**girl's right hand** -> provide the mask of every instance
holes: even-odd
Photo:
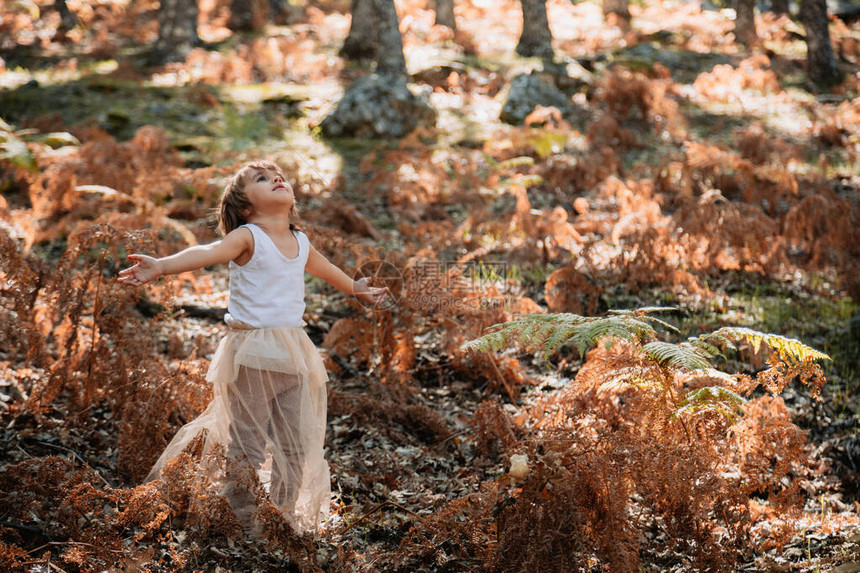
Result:
[[[162,274],[158,259],[146,255],[136,254],[130,254],[127,258],[137,263],[135,265],[127,269],[120,271],[119,275],[118,282],[133,286],[140,286],[157,278]]]

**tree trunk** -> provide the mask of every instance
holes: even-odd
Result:
[[[523,16],[523,27],[521,37],[515,52],[524,56],[537,56],[545,58],[553,58],[553,53],[551,42],[552,38],[548,23],[546,7],[546,0],[521,0]]]
[[[62,28],[66,30],[72,30],[78,23],[77,17],[69,11],[65,0],[55,0],[55,7],[60,15]]]
[[[343,58],[354,60],[376,57],[377,49],[377,19],[374,7],[374,0],[353,0],[351,12],[351,24],[349,32],[339,53]]]
[[[157,15],[159,31],[155,47],[155,51],[161,61],[178,61],[184,59],[199,40],[196,29],[198,16],[198,8],[196,0],[161,0]]]
[[[807,72],[810,79],[817,84],[828,85],[840,82],[842,77],[835,58],[829,33],[826,0],[802,0],[800,10],[800,16],[806,30],[807,56]]]
[[[773,13],[779,14],[783,14],[790,15],[789,8],[788,0],[771,0],[771,9]]]
[[[228,27],[234,31],[248,31],[261,30],[265,25],[269,16],[269,6],[267,0],[231,0],[230,11],[230,16],[228,20]]]
[[[603,13],[604,17],[610,14],[615,14],[627,22],[629,22],[631,18],[629,11],[629,5],[628,0],[603,0]]]
[[[290,21],[292,12],[289,0],[269,0],[269,10],[271,15],[272,21],[278,24],[286,24]]]
[[[456,22],[454,14],[454,5],[453,0],[435,0],[435,12],[436,10],[435,24],[449,27],[456,32]]]
[[[365,0],[371,7],[375,24],[372,28],[376,42],[376,73],[360,77],[349,86],[333,112],[320,123],[324,135],[332,137],[369,137],[380,138],[403,137],[420,125],[435,125],[436,112],[430,107],[426,96],[417,96],[408,89],[408,76],[397,14],[393,0]],[[352,30],[358,30],[358,23],[354,20],[352,24]],[[359,6],[357,1],[353,5],[354,15]]]
[[[735,28],[734,32],[736,41],[748,47],[755,45],[759,42],[755,26],[754,12],[755,4],[755,0],[735,0],[736,12]]]
[[[378,20],[378,32],[377,71],[378,75],[406,77],[407,73],[405,58],[402,45],[402,39],[399,29],[399,22],[395,7],[394,0],[372,0]]]

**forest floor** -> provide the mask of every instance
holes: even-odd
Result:
[[[7,122],[0,159],[0,229],[39,259],[77,278],[88,277],[79,309],[46,287],[32,295],[64,312],[34,311],[28,342],[16,333],[12,270],[5,268],[1,325],[10,343],[0,349],[0,488],[0,563],[23,571],[132,570],[272,571],[277,570],[478,571],[487,564],[448,539],[430,539],[431,549],[411,542],[415,527],[492,484],[504,488],[517,443],[489,447],[472,420],[487,400],[499,404],[519,437],[529,428],[537,405],[573,387],[586,358],[568,345],[546,358],[515,350],[476,365],[456,350],[490,325],[520,313],[551,311],[596,315],[612,310],[665,305],[681,339],[730,324],[793,337],[830,355],[820,402],[797,384],[781,394],[795,424],[806,432],[804,467],[788,477],[800,490],[795,512],[771,517],[761,510],[748,534],[758,540],[730,565],[737,571],[860,572],[860,326],[856,229],[860,207],[860,24],[833,23],[831,31],[847,81],[824,92],[806,84],[800,25],[765,14],[756,18],[763,45],[749,53],[733,43],[726,11],[703,11],[695,1],[634,4],[632,31],[605,25],[597,3],[548,1],[549,20],[574,111],[563,120],[549,111],[526,127],[498,121],[509,79],[521,72],[545,73],[541,60],[515,57],[519,3],[471,0],[458,7],[458,36],[436,26],[424,1],[397,2],[408,69],[439,115],[436,124],[399,141],[322,138],[317,126],[367,64],[347,63],[336,54],[350,26],[346,2],[323,2],[297,9],[293,20],[244,37],[228,35],[222,2],[202,2],[201,38],[206,44],[180,63],[144,68],[142,46],[152,41],[155,2],[98,6],[61,42],[52,15],[28,27],[26,10],[0,8],[6,38],[0,44],[0,118]],[[307,284],[307,331],[325,355],[330,372],[327,456],[332,472],[333,513],[322,534],[291,552],[171,518],[152,529],[110,526],[120,543],[98,553],[98,518],[111,512],[13,482],[27,463],[65,461],[65,486],[82,480],[99,491],[132,491],[172,432],[204,405],[208,390],[201,377],[224,331],[226,268],[181,276],[134,295],[108,290],[128,245],[96,243],[68,258],[80,230],[93,223],[145,226],[152,231],[147,244],[163,254],[192,242],[215,239],[209,215],[225,176],[246,160],[273,159],[291,172],[303,220],[316,247],[346,270],[387,260],[402,273],[394,308],[373,311],[311,279]],[[159,391],[180,401],[159,426],[128,428],[136,419],[120,401],[143,397],[90,386],[99,312],[99,284],[104,296],[133,305],[134,322],[151,334],[142,353]],[[697,568],[682,546],[660,541],[665,532],[656,526],[641,530],[641,571],[688,571]],[[452,270],[461,280],[476,260],[502,270],[490,279],[472,280],[467,294],[419,274]],[[71,324],[83,341],[76,359],[64,363],[59,333]],[[72,186],[105,185],[135,200],[128,204],[92,187],[50,197],[72,171]],[[29,399],[50,386],[52,372],[70,372],[46,405]],[[502,296],[505,311],[483,314],[456,306],[477,301],[479,309]],[[586,570],[610,570],[597,549]],[[39,495],[55,500],[57,507],[38,507]],[[737,361],[728,372],[758,370]],[[29,517],[13,516],[25,499]],[[770,504],[763,498],[749,502],[752,509]],[[157,125],[164,136],[139,131]]]

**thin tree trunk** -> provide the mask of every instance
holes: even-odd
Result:
[[[807,56],[807,72],[810,79],[817,84],[827,85],[837,83],[842,80],[842,74],[839,69],[835,58],[829,33],[826,0],[802,0],[800,10],[800,16],[806,30]]]
[[[399,29],[399,22],[395,7],[394,0],[372,0],[378,20],[377,72],[379,75],[405,77],[407,73],[405,58],[403,51],[402,38]]]
[[[783,14],[790,15],[789,8],[788,0],[771,0],[771,11],[777,14]]]
[[[78,20],[76,16],[70,12],[67,6],[66,0],[55,0],[55,7],[60,15],[62,27],[66,30],[71,30],[78,24]]]
[[[456,22],[454,14],[454,5],[453,0],[435,0],[435,9],[436,15],[435,20],[435,24],[449,27],[456,32]]]
[[[736,0],[735,4],[736,8],[736,13],[735,28],[734,32],[736,41],[748,47],[758,44],[758,38],[755,26],[754,10],[755,6],[755,0]]]
[[[230,10],[231,12],[228,22],[228,27],[234,31],[250,31],[259,30],[263,28],[269,16],[269,3],[265,0],[231,0]]]
[[[629,4],[628,0],[603,0],[603,11],[604,17],[610,14],[614,14],[626,21],[629,22],[631,18],[629,11]]]
[[[548,23],[546,7],[546,0],[521,0],[523,15],[523,28],[519,43],[516,49],[517,53],[524,56],[537,56],[547,58],[552,58],[553,54],[551,43],[552,38]]]
[[[159,32],[155,50],[163,61],[175,61],[184,59],[195,44],[199,42],[197,31],[198,8],[196,0],[161,0],[157,15],[159,26]]]
[[[269,9],[273,21],[278,24],[285,24],[289,22],[290,18],[291,10],[290,11],[291,6],[289,0],[269,0]]]
[[[340,55],[345,58],[355,60],[375,57],[377,50],[377,20],[374,5],[374,0],[353,0],[351,11],[351,24],[349,32],[340,51]]]

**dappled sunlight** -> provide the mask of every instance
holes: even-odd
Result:
[[[141,568],[377,571],[638,570],[822,570],[855,560],[860,517],[856,427],[860,403],[856,327],[860,289],[860,112],[857,22],[830,21],[830,33],[846,80],[825,90],[807,82],[801,23],[765,12],[755,15],[761,45],[750,51],[734,42],[734,11],[702,9],[702,3],[651,0],[630,3],[631,24],[604,15],[598,1],[547,1],[555,62],[516,55],[523,19],[519,0],[455,0],[456,31],[434,24],[433,1],[396,0],[410,90],[437,115],[401,137],[326,137],[323,124],[354,83],[375,72],[377,61],[350,61],[338,54],[351,25],[348,1],[288,2],[258,30],[232,32],[230,0],[199,0],[198,43],[173,63],[152,63],[160,2],[67,0],[79,23],[66,28],[52,0],[33,0],[0,7],[0,421],[7,432],[0,446],[0,563],[67,571]],[[297,199],[297,223],[320,253],[352,277],[390,288],[386,305],[371,306],[307,274],[304,329],[322,351],[329,376],[325,453],[332,472],[332,518],[316,536],[298,537],[255,481],[263,539],[245,539],[222,492],[194,468],[204,454],[194,441],[170,466],[164,482],[140,483],[172,435],[206,408],[213,395],[205,376],[225,327],[230,275],[224,264],[129,288],[115,279],[133,251],[161,256],[218,239],[213,213],[228,178],[244,162],[263,158],[279,164]],[[556,99],[534,103],[512,81],[527,74]],[[505,122],[499,118],[512,97],[524,98],[526,111]],[[356,105],[370,125],[389,109]],[[216,447],[206,463],[226,464]],[[411,105],[394,97],[387,108]]]

